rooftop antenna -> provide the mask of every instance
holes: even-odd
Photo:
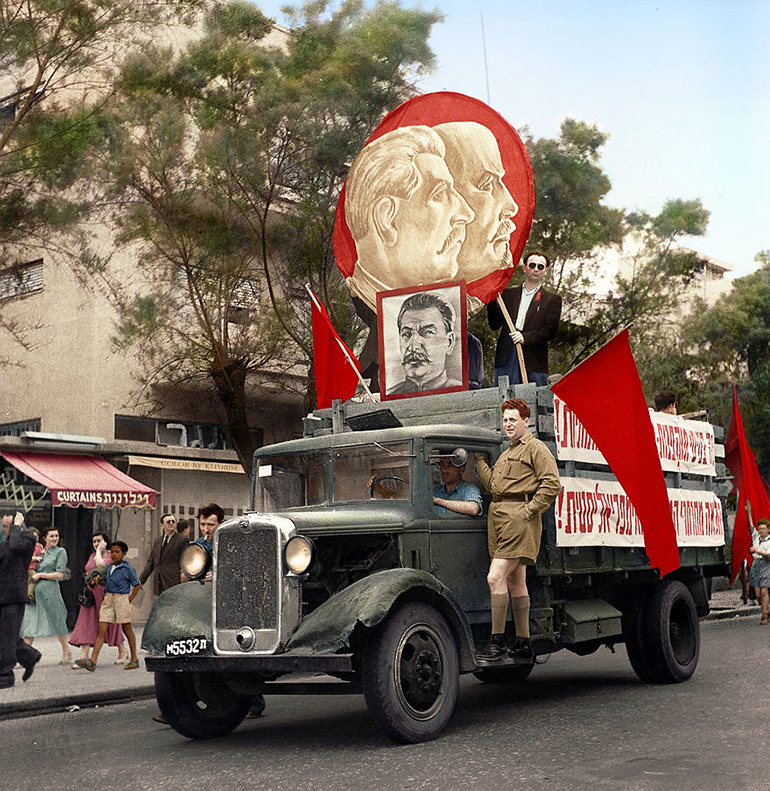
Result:
[[[487,104],[491,106],[488,66],[484,23],[483,14],[483,10],[480,9],[482,40],[485,72]]]

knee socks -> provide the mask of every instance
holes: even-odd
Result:
[[[519,597],[512,597],[512,611],[515,627],[516,637],[530,638],[529,622],[530,604],[530,596],[521,596]]]
[[[492,634],[503,634],[505,630],[505,626],[509,600],[509,596],[506,592],[505,594],[491,594]]]

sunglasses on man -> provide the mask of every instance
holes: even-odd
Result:
[[[533,270],[537,270],[541,271],[546,269],[546,264],[534,262],[530,262],[525,265],[529,268]]]

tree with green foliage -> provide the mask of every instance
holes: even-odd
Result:
[[[733,290],[722,296],[710,310],[704,306],[692,312],[683,325],[681,336],[681,366],[687,373],[684,381],[677,382],[678,387],[691,394],[693,408],[707,408],[713,420],[725,425],[729,422],[732,404],[732,384],[737,386],[747,437],[765,477],[770,477],[770,251],[762,251],[754,260],[761,266],[756,272],[733,281]]]
[[[623,242],[623,211],[606,206],[604,201],[612,185],[600,165],[600,151],[610,136],[598,130],[597,126],[568,118],[562,122],[559,137],[535,139],[524,129],[524,139],[533,170],[536,199],[536,208],[527,248],[547,251],[553,262],[553,285],[559,292],[577,289],[582,280],[584,266],[596,257],[596,250]]]
[[[560,373],[570,369],[629,324],[635,353],[642,358],[667,340],[680,316],[677,308],[687,285],[705,264],[698,255],[678,246],[683,237],[705,234],[709,214],[698,200],[669,200],[656,216],[643,213],[628,214],[604,203],[612,185],[601,167],[601,150],[609,136],[594,125],[568,118],[563,121],[558,138],[535,139],[525,132],[525,143],[532,163],[536,195],[536,210],[527,250],[543,249],[554,261],[548,286],[563,295],[562,325],[559,338],[552,346],[552,369]]]
[[[84,156],[100,133],[99,109],[111,94],[111,78],[116,59],[153,26],[168,22],[196,7],[196,0],[0,0],[0,276],[49,251],[67,258],[77,254],[79,247],[75,225],[87,215],[90,204],[87,186],[83,182]],[[0,314],[0,331],[25,345],[25,328]]]
[[[410,96],[413,77],[433,62],[426,40],[439,15],[403,9],[397,2],[380,2],[369,10],[358,0],[333,5],[316,1],[293,13],[294,27],[285,35],[251,3],[238,0],[213,7],[204,20],[204,34],[178,53],[151,46],[125,62],[110,115],[109,144],[102,149],[101,170],[109,176],[105,194],[120,232],[119,243],[136,251],[136,276],[143,282],[138,292],[108,263],[98,273],[109,285],[121,315],[120,344],[142,349],[146,393],[163,394],[162,382],[192,381],[213,388],[222,406],[241,463],[248,472],[254,447],[249,428],[250,387],[261,377],[282,378],[297,365],[306,373],[312,353],[310,311],[304,284],[308,281],[325,302],[336,326],[351,344],[360,330],[331,251],[334,210],[349,164],[386,112]]]

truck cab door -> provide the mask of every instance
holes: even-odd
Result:
[[[451,589],[471,623],[489,621],[489,592],[486,580],[489,564],[486,521],[489,499],[476,474],[474,453],[484,453],[489,461],[491,454],[490,449],[477,446],[464,446],[469,455],[467,464],[462,474],[462,479],[478,488],[482,494],[483,510],[478,516],[469,516],[449,511],[442,514],[437,513],[432,500],[434,492],[441,496],[442,477],[440,471],[440,458],[452,453],[457,446],[441,445],[426,446],[423,463],[427,465],[430,484],[428,514],[431,572]]]

